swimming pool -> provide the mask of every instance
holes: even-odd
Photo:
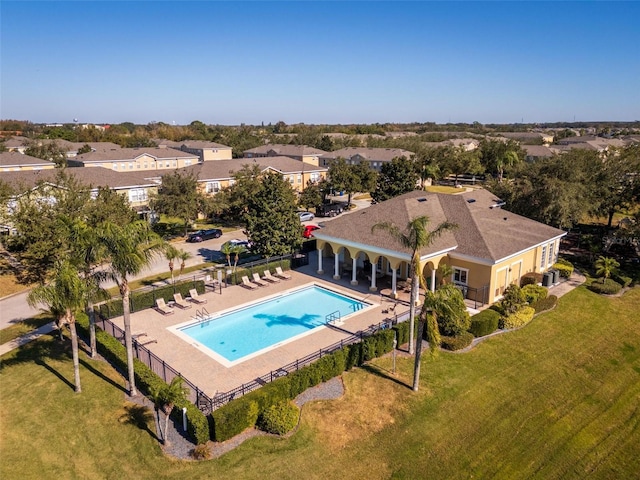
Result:
[[[219,314],[214,315],[204,320],[192,321],[170,328],[178,335],[207,353],[225,366],[232,366],[262,353],[311,333],[318,328],[324,327],[330,320],[338,324],[348,316],[372,306],[372,304],[328,289],[315,283],[301,288],[289,291]]]

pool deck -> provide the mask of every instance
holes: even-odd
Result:
[[[309,334],[230,367],[226,367],[207,354],[205,350],[184,341],[168,328],[186,322],[194,318],[197,309],[205,308],[210,313],[225,310],[264,298],[274,294],[312,283],[322,285],[375,305],[365,312],[349,316],[339,328],[354,333],[391,318],[393,314],[385,312],[396,303],[377,292],[370,293],[364,282],[354,287],[346,279],[334,280],[327,271],[322,275],[315,274],[313,255],[310,264],[295,271],[288,271],[292,278],[252,290],[239,286],[230,286],[201,296],[208,301],[204,306],[195,304],[189,309],[174,308],[174,314],[164,315],[152,309],[131,314],[132,333],[139,336],[138,341],[211,397],[218,392],[225,392],[268,373],[348,337],[349,333],[336,329],[321,327]],[[395,313],[402,313],[409,307],[401,304],[395,309]],[[118,326],[123,327],[123,317],[112,319]]]

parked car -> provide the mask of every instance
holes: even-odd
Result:
[[[344,209],[344,204],[336,203],[328,203],[320,205],[316,209],[317,215],[321,217],[334,217],[342,213]]]
[[[310,221],[314,219],[315,217],[313,213],[304,211],[306,212],[297,212],[301,222]]]
[[[193,243],[201,242],[207,240],[221,237],[223,232],[219,229],[208,229],[206,230],[201,230],[191,233],[188,237],[186,241]]]
[[[237,239],[233,239],[226,242],[221,246],[221,250],[225,248],[226,245],[229,245],[233,247],[238,246],[242,247],[245,251],[251,248],[251,244],[249,241]]]
[[[304,226],[303,237],[308,239],[312,237],[313,236],[312,232],[320,228],[319,226],[311,224]]]

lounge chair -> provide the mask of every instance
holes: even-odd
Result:
[[[190,289],[189,291],[190,297],[187,299],[194,303],[199,304],[206,304],[207,300],[203,298],[199,297],[199,295],[196,289]]]
[[[174,297],[174,301],[176,306],[183,309],[188,309],[192,307],[192,305],[184,300],[181,294],[182,293],[175,293],[173,297]]]
[[[259,286],[264,287],[268,285],[267,282],[264,281],[260,278],[258,273],[253,273],[251,282]]]
[[[242,279],[242,286],[251,290],[257,289],[258,288],[257,285],[254,284],[250,282],[248,276],[243,276]]]
[[[164,315],[169,315],[174,313],[173,309],[171,307],[167,306],[164,299],[163,298],[160,298],[156,299],[156,310],[163,314]]]
[[[271,274],[270,270],[265,270],[262,279],[272,283],[276,283],[280,282],[280,279],[277,278]]]
[[[279,278],[283,279],[288,280],[292,278],[290,274],[285,273],[281,268],[282,267],[276,267],[276,272],[274,275]]]

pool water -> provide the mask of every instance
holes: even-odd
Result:
[[[216,317],[179,327],[178,331],[219,355],[229,362],[235,363],[252,357],[257,354],[308,333],[325,325],[329,319],[342,319],[371,305],[316,285],[312,285],[252,304]]]

